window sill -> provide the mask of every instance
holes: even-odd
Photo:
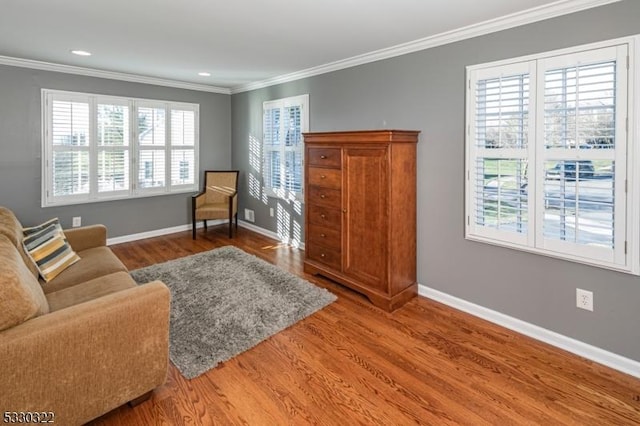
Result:
[[[538,248],[520,245],[518,244],[495,240],[490,238],[469,234],[465,236],[465,240],[488,244],[495,246],[544,256],[556,259],[568,261],[594,267],[601,268],[624,273],[639,276],[640,274],[640,265],[621,265],[608,262],[600,262],[594,259],[580,257]]]
[[[56,201],[46,201],[45,197],[42,198],[43,202],[41,204],[41,208],[57,207],[74,205],[89,204],[113,201],[133,200],[153,197],[178,195],[187,193],[192,194],[199,191],[199,187],[195,186],[194,187],[175,190],[170,192],[162,191],[144,193],[140,193],[133,195],[90,198],[92,199],[82,198],[72,199],[72,198]]]

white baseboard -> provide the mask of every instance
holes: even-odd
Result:
[[[170,234],[192,230],[192,225],[190,224],[181,225],[139,233],[116,237],[108,238],[107,241],[107,245],[111,245],[135,241],[138,240],[156,237]],[[214,220],[208,221],[208,225],[214,226],[221,224],[228,223],[228,220]],[[203,228],[203,222],[196,223],[196,228]]]
[[[193,225],[189,224],[154,230],[145,232],[110,238],[107,239],[107,245],[112,245],[161,236],[179,232],[190,231]],[[275,240],[287,243],[304,250],[304,243],[302,242],[298,243],[291,240],[285,242],[278,234],[245,221],[239,220],[238,225],[245,228]],[[213,220],[208,222],[208,225],[214,226],[227,223],[227,220]],[[203,223],[198,221],[196,228],[203,228]]]
[[[305,246],[304,242],[298,242],[291,239],[286,240],[282,238],[276,233],[263,228],[257,226],[249,222],[244,221],[240,220],[238,225],[265,236],[291,245],[300,249],[304,250]]]
[[[638,378],[640,378],[640,362],[622,356],[543,328],[504,314],[447,294],[420,284],[418,291],[420,295],[437,301],[454,308],[520,333],[596,362]]]

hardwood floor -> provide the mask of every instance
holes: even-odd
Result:
[[[328,289],[339,297],[336,302],[244,353],[193,380],[187,380],[171,365],[166,383],[155,391],[150,400],[132,408],[125,405],[94,421],[93,425],[400,425],[418,424],[441,425],[571,424],[576,425],[640,425],[640,380],[602,366],[422,297],[415,298],[395,313],[389,314],[374,307],[361,296],[328,280],[302,274],[302,252],[240,227],[236,238],[228,239],[226,225],[198,233],[198,240],[193,241],[189,232],[112,246],[114,251],[131,270],[136,268],[231,244]]]

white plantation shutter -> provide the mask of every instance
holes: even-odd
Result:
[[[192,185],[196,182],[195,152],[196,140],[195,117],[196,111],[190,110],[171,109],[171,185]]]
[[[283,185],[285,190],[298,194],[302,194],[302,159],[303,155],[302,126],[302,105],[297,104],[295,105],[286,105],[284,108],[283,126],[284,130],[284,163],[283,172],[284,170]]]
[[[199,136],[198,105],[191,104],[144,100],[48,90],[43,89],[43,153],[43,206],[69,204],[198,190],[198,156]]]
[[[166,184],[166,165],[165,161],[166,153],[166,109],[162,106],[155,107],[151,106],[137,106],[138,128],[138,190],[152,189],[157,189],[162,190]]]
[[[128,192],[130,187],[130,109],[127,103],[114,104],[116,103],[97,102],[97,173],[98,193],[107,193]]]
[[[555,57],[538,61],[542,72],[539,90],[544,96],[537,109],[540,118],[539,179],[541,189],[537,230],[541,248],[588,258],[594,257],[616,264],[625,264],[626,197],[624,195],[626,143],[626,48],[613,47],[574,54],[567,57]]]
[[[89,127],[89,102],[76,100],[72,97],[66,97],[58,100],[51,100],[48,104],[51,122],[50,130],[51,146],[51,158],[49,163],[50,177],[50,187],[47,191],[50,196],[65,199],[83,199],[90,193],[90,183],[89,179],[90,167],[89,158],[91,137]]]
[[[467,219],[466,234],[468,238],[638,274],[640,266],[630,255],[631,228],[627,218],[632,195],[626,191],[630,179],[626,166],[633,163],[628,146],[628,44],[546,54],[526,61],[469,67],[467,95]]]
[[[302,133],[308,130],[308,94],[295,97],[266,102],[263,105],[263,176],[265,189],[269,195],[284,198],[301,197],[303,188],[303,163],[304,149],[302,137]]]
[[[282,189],[281,178],[281,124],[281,108],[275,104],[273,107],[265,108],[263,121],[264,147],[263,151],[264,155],[264,165],[263,172],[265,188],[271,189],[273,191]]]
[[[531,214],[529,199],[528,168],[528,158],[533,151],[529,144],[532,128],[530,109],[531,98],[530,81],[535,74],[534,63],[523,63],[512,66],[486,69],[476,72],[470,82],[473,92],[470,134],[472,141],[470,148],[473,164],[473,172],[470,176],[470,201],[472,205],[469,226],[474,234],[485,237],[507,240],[514,244],[527,245],[530,239],[529,226]]]

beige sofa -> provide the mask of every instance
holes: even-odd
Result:
[[[80,425],[125,403],[140,399],[165,382],[168,364],[169,290],[162,282],[155,282],[139,286],[132,280],[125,267],[106,245],[106,230],[104,226],[92,226],[64,231],[69,243],[81,259],[48,283],[39,282],[37,270],[23,250],[21,225],[10,210],[0,207],[0,408],[2,412],[31,413],[52,413],[55,424]]]

